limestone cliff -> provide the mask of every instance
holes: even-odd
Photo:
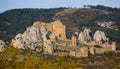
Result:
[[[23,34],[20,34],[16,35],[16,36],[12,41],[13,45],[15,48],[28,49],[35,50],[39,45],[43,45],[42,44],[41,34],[39,29],[33,26],[28,28],[27,29]]]
[[[50,40],[48,40],[46,36],[48,32],[47,31],[45,27],[46,26],[42,26],[40,29],[40,30],[42,34],[43,42],[43,46],[44,52],[48,52],[49,54],[53,54],[53,45]]]
[[[50,54],[53,54],[53,47],[51,41],[47,40],[46,33],[47,35],[47,31],[43,25],[40,30],[38,27],[30,26],[32,27],[28,27],[26,31],[22,34],[15,35],[17,36],[13,39],[12,38],[13,47],[21,49],[28,49],[40,52],[42,51],[40,48],[44,49],[42,50]]]

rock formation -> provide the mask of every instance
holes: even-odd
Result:
[[[82,43],[86,42],[91,40],[90,31],[91,33],[90,29],[84,29],[84,31],[79,34],[78,40]]]
[[[98,26],[109,29],[119,30],[118,29],[116,25],[116,22],[111,21],[107,22],[103,21],[105,22],[100,21],[102,22],[97,22]]]
[[[13,46],[13,47],[23,49],[28,49],[33,50],[39,52],[41,52],[42,50],[43,54],[57,54],[56,53],[56,52],[54,53],[54,47],[57,50],[61,50],[66,49],[67,52],[63,54],[68,54],[69,51],[70,56],[81,57],[87,57],[88,55],[88,51],[90,51],[90,53],[94,55],[96,53],[103,52],[103,53],[107,51],[112,51],[110,50],[115,51],[116,49],[116,43],[112,43],[112,45],[109,44],[105,41],[108,41],[108,39],[103,31],[98,31],[100,30],[96,31],[92,36],[91,32],[92,33],[90,29],[85,29],[81,32],[80,33],[79,35],[78,32],[75,32],[71,38],[71,41],[70,39],[66,39],[66,32],[65,25],[63,25],[58,19],[57,21],[49,23],[45,23],[47,24],[40,22],[35,22],[35,24],[33,24],[33,26],[27,28],[27,30],[22,34],[15,35],[17,36],[12,40]],[[99,48],[95,47],[97,46],[102,46]],[[3,47],[2,45],[1,47]],[[104,48],[104,52],[103,50]],[[85,45],[82,45],[83,44]],[[53,46],[54,45],[56,46]],[[88,50],[89,49],[91,50]]]
[[[37,47],[41,45],[42,47],[42,43],[41,34],[39,28],[37,28],[33,26],[30,27],[28,27],[26,31],[22,34],[20,34],[16,35],[15,39],[12,40],[13,46],[16,48],[27,49],[36,50],[36,48],[39,48]]]
[[[108,39],[105,34],[104,32],[98,30],[98,31],[95,32],[93,37],[94,41],[99,42],[97,43],[101,43],[103,41],[108,41]]]
[[[0,40],[0,51],[1,53],[4,49],[6,45],[4,41],[2,40]]]
[[[92,45],[92,46],[96,45],[100,46],[104,46],[102,45],[109,40],[106,36],[104,32],[102,31],[97,30],[94,34],[90,34],[93,33],[89,30],[91,29],[84,29],[84,31],[80,33],[78,39],[80,44]],[[109,45],[106,45],[103,47],[107,46]]]
[[[50,40],[46,40],[48,41],[44,41],[44,45],[43,46],[44,52],[47,52],[49,54],[53,54],[54,52],[53,45]]]
[[[47,35],[48,32],[47,31],[45,27],[43,25],[40,29],[40,30],[42,34],[43,41],[46,41],[47,39],[46,35]]]
[[[12,40],[13,46],[13,47],[21,49],[27,49],[34,50],[38,52],[39,52],[43,51],[41,50],[42,48],[44,52],[47,52],[49,54],[53,54],[53,46],[50,40],[48,40],[47,36],[48,32],[49,31],[47,31],[45,26],[41,26],[41,28],[33,26],[29,27],[28,27],[26,31],[22,34],[20,34],[16,35],[15,39]]]
[[[47,36],[47,31],[45,27],[46,26],[42,26],[40,30],[42,34],[43,42],[43,46],[44,52],[46,52],[50,54],[53,54],[53,45],[49,39],[48,41],[46,34]]]

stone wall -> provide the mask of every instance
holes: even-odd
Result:
[[[72,45],[75,46],[77,46],[77,37],[74,35],[73,34],[72,38],[71,42],[72,40]]]
[[[101,48],[94,47],[90,47],[89,51],[91,55],[92,53],[94,55],[96,53],[100,53],[98,54],[102,53],[100,54],[110,51],[116,51],[116,42],[112,42],[112,44],[109,44],[109,42],[105,42],[102,46],[101,44]]]
[[[53,22],[53,31],[57,37],[57,38],[61,40],[65,40],[66,38],[66,33],[65,24],[64,26],[60,20],[55,20],[57,21]]]
[[[111,47],[106,47],[108,48],[97,48],[95,49],[95,53],[97,53],[101,54],[106,52],[111,51]]]
[[[95,47],[90,47],[89,51],[90,53],[90,54],[94,55],[95,53]]]
[[[80,58],[78,57],[88,57],[88,47],[82,47],[77,50],[71,50],[69,54],[71,56],[76,57]]]
[[[88,47],[81,47],[80,52],[81,50],[81,56],[84,57],[88,57]]]
[[[32,25],[39,28],[41,28],[41,26],[45,26],[47,30],[48,31],[54,33],[58,40],[65,40],[66,38],[66,28],[64,24],[63,26],[63,24],[60,20],[56,20],[56,21],[49,23],[40,22],[36,22]],[[53,39],[52,38],[52,40],[53,40]]]
[[[112,47],[112,51],[116,51],[116,42],[112,42],[111,47]]]

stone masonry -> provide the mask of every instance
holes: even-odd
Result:
[[[32,25],[39,28],[41,28],[41,26],[45,26],[47,30],[47,31],[51,32],[53,32],[51,33],[55,35],[57,39],[61,40],[65,40],[66,38],[66,28],[64,24],[63,26],[63,24],[60,20],[56,20],[56,21],[49,23],[40,22],[36,22]],[[53,41],[56,39],[51,39],[49,39]],[[54,36],[52,37],[54,38]]]

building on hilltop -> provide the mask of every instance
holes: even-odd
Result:
[[[42,47],[44,51],[43,54],[47,54],[46,53],[53,55],[57,53],[60,55],[66,54],[67,55],[75,57],[87,57],[90,55],[88,54],[96,55],[94,54],[104,53],[110,51],[116,51],[116,42],[112,42],[110,45],[109,40],[110,39],[108,39],[103,31],[101,31],[97,30],[94,34],[93,36],[92,31],[91,33],[90,29],[86,29],[83,31],[79,33],[80,32],[75,32],[75,34],[72,34],[71,39],[67,39],[66,34],[66,28],[64,24],[59,20],[56,20],[56,21],[48,23],[42,22],[39,21],[34,23],[33,26],[29,27],[28,26],[26,30],[23,34],[19,34],[15,37],[16,38],[12,40],[13,46],[13,47],[17,48],[26,49],[36,50],[34,51],[40,52],[39,48]]]

